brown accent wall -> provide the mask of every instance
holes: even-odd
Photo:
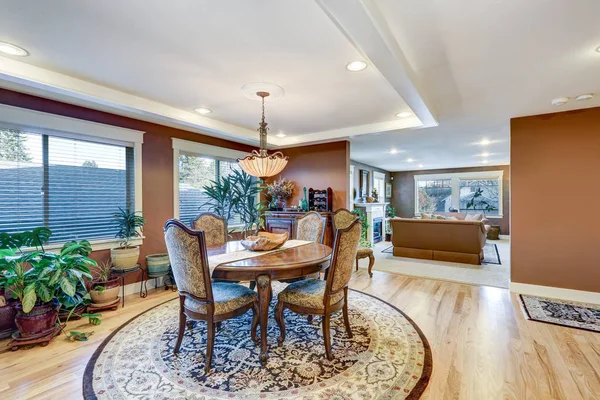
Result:
[[[297,205],[303,195],[302,188],[325,189],[330,186],[334,191],[333,206],[334,210],[347,206],[347,199],[349,187],[349,169],[350,161],[349,157],[350,149],[348,140],[330,143],[289,148],[283,149],[282,152],[289,157],[289,162],[277,179],[286,178],[295,182],[296,187],[293,197],[288,200],[288,205]]]
[[[600,292],[600,256],[598,250],[600,242],[600,184],[600,108],[581,110],[511,119],[511,175],[512,195],[511,280],[515,282],[595,292]]]
[[[393,181],[391,179],[392,173],[388,171],[355,161],[351,160],[350,164],[355,167],[353,180],[354,180],[353,186],[356,193],[350,193],[350,197],[353,202],[358,198],[360,189],[360,171],[365,170],[369,171],[369,193],[371,193],[373,186],[373,172],[376,171],[385,174],[385,183],[390,183]],[[383,201],[385,193],[380,193],[380,201]],[[391,202],[391,198],[385,198],[385,201]]]
[[[46,99],[2,89],[0,89],[0,103],[90,121],[137,130],[145,132],[142,150],[143,204],[144,215],[147,221],[144,230],[145,239],[141,249],[140,261],[144,262],[146,254],[165,252],[166,248],[164,242],[162,229],[166,221],[173,216],[174,205],[173,192],[173,154],[171,137],[244,151],[251,151],[253,147],[217,138],[125,117]],[[108,259],[109,250],[95,252],[92,256],[96,259]],[[127,277],[127,283],[135,282],[141,278],[132,275]]]
[[[496,171],[500,170],[504,171],[503,180],[503,218],[492,218],[490,220],[493,225],[499,225],[502,234],[509,235],[511,230],[510,223],[511,206],[510,201],[510,166],[490,166],[488,167],[478,167],[430,170],[408,171],[395,172],[391,174],[393,178],[392,185],[392,205],[396,210],[398,216],[406,218],[410,218],[414,216],[415,208],[415,186],[414,175],[431,174],[459,173],[489,171],[491,170]]]

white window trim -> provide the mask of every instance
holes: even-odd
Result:
[[[499,182],[499,200],[498,215],[486,215],[486,218],[491,219],[498,219],[503,218],[503,177],[504,171],[500,170],[493,171],[468,172],[460,173],[428,174],[414,175],[414,192],[415,216],[420,216],[421,214],[418,210],[418,181],[435,180],[451,180],[451,186],[452,194],[459,193],[460,189],[459,185],[461,180],[481,179],[497,179]],[[458,209],[460,208],[460,200],[459,196],[452,196],[452,207]]]
[[[6,127],[28,132],[86,140],[87,139],[95,142],[128,146],[132,146],[134,150],[134,195],[136,211],[143,211],[142,190],[142,148],[144,132],[135,130],[68,117],[6,105],[0,105],[0,125]],[[90,241],[93,251],[113,248],[119,246],[120,240],[105,239]],[[43,248],[50,250],[60,249],[64,243],[53,243]],[[143,238],[133,240],[135,246],[143,244]]]
[[[181,153],[218,158],[232,159],[235,160],[246,157],[247,153],[241,151],[184,140],[176,138],[172,138],[173,156],[173,192],[174,208],[173,212],[174,218],[179,219],[179,157]],[[231,225],[227,228],[239,228],[243,225]]]

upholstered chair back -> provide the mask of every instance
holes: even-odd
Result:
[[[334,231],[340,229],[344,229],[351,225],[358,217],[353,213],[345,208],[341,208],[334,213],[332,217],[332,222]]]
[[[215,247],[223,245],[227,242],[227,222],[224,218],[212,213],[201,213],[191,222],[192,229],[197,230],[201,230],[205,232],[206,246],[209,247]]]
[[[330,270],[327,278],[326,295],[335,293],[347,286],[352,274],[352,270],[356,259],[356,254],[361,234],[362,224],[360,220],[357,219],[346,228],[336,230],[331,263]]]
[[[326,225],[326,218],[321,216],[320,214],[314,211],[310,211],[300,218],[297,219],[296,239],[310,241],[319,243],[323,243],[324,236]]]
[[[193,231],[180,221],[172,219],[166,223],[164,230],[164,235],[170,262],[173,273],[179,292],[190,294],[199,300],[213,301],[209,268],[205,240],[205,233],[202,231]]]

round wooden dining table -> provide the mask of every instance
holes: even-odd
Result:
[[[268,313],[272,292],[271,281],[298,278],[316,273],[327,268],[332,251],[331,247],[313,242],[295,247],[278,250],[236,261],[222,263],[216,266],[212,274],[213,279],[232,281],[256,281],[259,301],[259,324],[261,328],[261,353],[260,358],[263,363],[267,360],[267,337]],[[245,250],[239,241],[231,241],[222,246],[207,249],[209,259],[213,256]]]

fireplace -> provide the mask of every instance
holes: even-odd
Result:
[[[382,241],[383,239],[383,218],[378,217],[380,218],[374,218],[373,221],[373,243],[377,243]]]

